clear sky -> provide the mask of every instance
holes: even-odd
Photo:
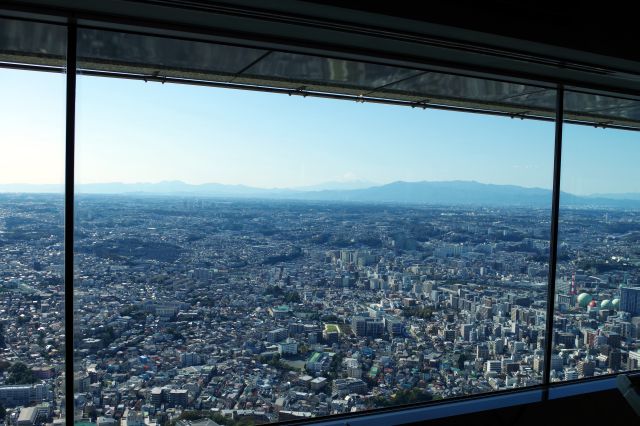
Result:
[[[210,182],[247,185],[266,188],[303,186],[356,180],[382,184],[394,181],[473,180],[480,182],[551,188],[554,131],[552,123],[470,114],[222,89],[91,77],[78,77],[76,179],[78,183],[182,181],[195,184]],[[59,183],[63,182],[64,108],[64,75],[0,69],[0,103],[2,154],[0,158],[0,183]],[[578,194],[621,192],[640,192],[640,133],[566,125],[563,158],[563,190]]]

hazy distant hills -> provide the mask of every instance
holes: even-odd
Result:
[[[408,203],[449,204],[486,204],[515,205],[519,204],[536,205],[548,204],[551,199],[551,192],[547,190],[506,185],[491,185],[468,181],[420,182],[409,182],[399,181],[388,184],[369,188],[344,191],[320,191],[306,195],[317,200],[365,201],[378,202]]]
[[[363,189],[347,190],[331,190],[308,192],[300,194],[292,194],[292,198],[302,198],[312,200],[396,203],[454,205],[534,206],[539,207],[547,207],[551,205],[552,194],[551,190],[508,185],[485,184],[473,181],[446,181],[436,182],[432,181],[410,182],[398,181],[392,183]],[[565,206],[583,206],[629,208],[640,208],[640,194],[619,194],[627,197],[578,196],[565,192],[561,192],[561,203]]]
[[[202,196],[239,198],[290,199],[324,201],[346,201],[357,202],[456,205],[534,206],[545,207],[550,206],[552,194],[550,190],[538,188],[526,188],[521,186],[485,184],[473,181],[447,181],[435,182],[431,181],[411,182],[398,181],[389,184],[366,187],[367,182],[341,183],[337,182],[295,189],[265,189],[239,185],[229,185],[212,183],[193,185],[178,181],[166,181],[157,183],[137,183],[133,184],[117,183],[83,184],[77,186],[77,192],[84,194],[128,194],[151,195]],[[589,196],[579,196],[562,192],[561,197],[562,205],[603,207],[640,208],[640,193],[612,194],[601,194]],[[62,185],[0,185],[0,192],[62,192]]]
[[[379,185],[369,181],[355,180],[348,181],[340,182],[336,181],[328,182],[316,185],[292,188],[291,189],[295,191],[313,191],[336,190],[345,190],[364,189],[372,187]]]

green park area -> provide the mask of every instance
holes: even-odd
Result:
[[[325,324],[325,331],[328,332],[334,332],[341,333],[341,331],[338,325],[336,324]]]

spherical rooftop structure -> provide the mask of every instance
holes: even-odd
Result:
[[[612,305],[611,300],[607,299],[604,300],[603,299],[600,305],[600,308],[604,310],[607,309],[612,309]]]
[[[620,300],[619,298],[614,298],[611,303],[614,310],[617,310],[619,308]]]
[[[598,305],[596,300],[591,300],[588,304],[587,306],[591,307],[592,308],[598,307],[596,306]]]
[[[583,307],[583,308],[587,306],[592,300],[592,296],[590,294],[586,293],[581,293],[578,297],[577,299],[579,306]]]

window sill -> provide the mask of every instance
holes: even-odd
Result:
[[[312,420],[304,423],[309,424],[328,426],[383,426],[427,421],[468,414],[538,403],[580,395],[612,390],[616,389],[616,375],[607,376],[566,383],[554,383],[547,387],[539,387],[509,391],[505,391],[495,394],[481,395],[452,400],[446,400],[415,407],[399,408],[368,413],[364,412],[337,417]],[[635,377],[640,373],[633,373]],[[285,424],[299,422],[285,422]]]

